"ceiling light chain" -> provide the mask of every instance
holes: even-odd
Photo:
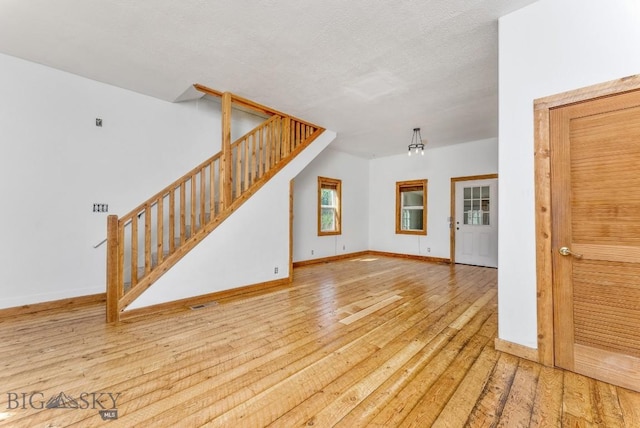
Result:
[[[408,147],[408,156],[411,156],[412,149],[416,149],[415,150],[416,155],[420,151],[424,157],[424,149],[425,145],[423,142],[420,131],[420,128],[413,128],[413,133],[411,142]]]

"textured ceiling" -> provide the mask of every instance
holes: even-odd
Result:
[[[0,52],[5,53],[172,102],[195,82],[223,91],[230,91],[338,132],[338,139],[331,145],[337,149],[365,157],[377,157],[404,152],[415,127],[421,127],[429,148],[497,136],[497,18],[535,0],[446,0],[434,1],[402,0],[326,0],[322,1],[278,0],[179,0],[0,0]]]

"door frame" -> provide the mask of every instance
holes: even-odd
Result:
[[[538,362],[548,366],[555,366],[553,295],[552,241],[551,239],[552,225],[550,140],[550,110],[562,106],[640,89],[640,74],[623,78],[534,100],[534,166],[535,198],[537,300]]]
[[[455,218],[455,198],[456,194],[455,189],[457,182],[466,181],[472,181],[488,179],[498,179],[498,174],[496,173],[494,174],[490,174],[470,176],[453,177],[449,180],[451,180],[450,219],[450,263],[455,264]]]

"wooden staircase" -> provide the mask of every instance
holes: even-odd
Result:
[[[108,218],[107,249],[107,322],[118,321],[123,311],[138,297],[228,217],[264,184],[319,136],[325,129],[227,92],[222,93],[200,85],[193,85],[196,89],[210,96],[222,97],[222,150],[203,162],[122,217],[111,214]],[[270,116],[267,120],[234,142],[230,141],[232,104]]]

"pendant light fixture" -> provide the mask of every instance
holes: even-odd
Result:
[[[425,145],[423,142],[420,131],[420,128],[414,128],[411,142],[408,147],[408,156],[411,156],[413,149],[416,155],[419,151],[424,157],[424,149]]]

